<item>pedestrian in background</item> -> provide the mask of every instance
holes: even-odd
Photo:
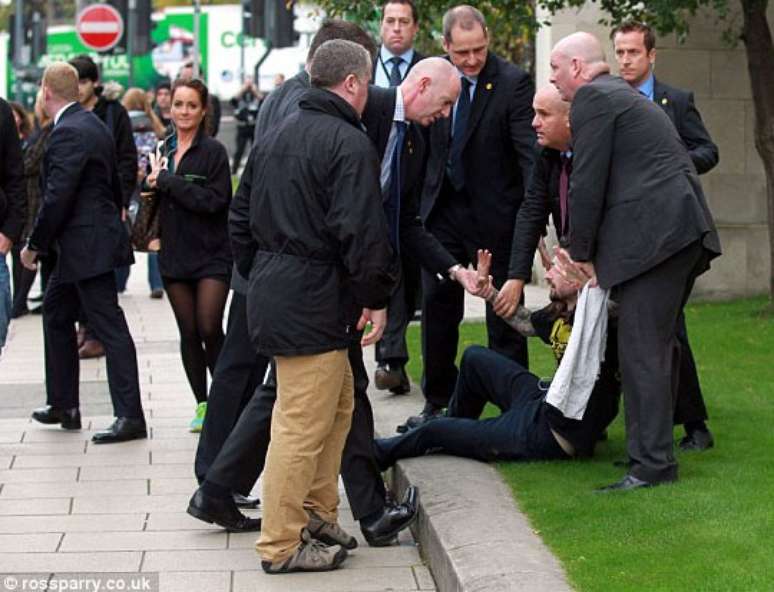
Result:
[[[147,173],[149,166],[149,155],[155,151],[158,141],[164,138],[166,129],[164,125],[153,110],[145,92],[141,89],[135,87],[127,90],[122,100],[122,104],[128,113],[132,127],[132,132],[138,156],[137,186],[132,199],[135,204],[140,198],[140,187]],[[148,252],[148,280],[151,298],[158,299],[163,298],[163,286],[158,264],[158,253]]]
[[[234,115],[237,125],[236,147],[232,167],[232,174],[236,175],[241,165],[242,158],[248,145],[252,145],[253,137],[255,130],[256,121],[262,97],[251,77],[246,77],[245,82],[241,89],[230,101],[235,110]]]
[[[227,225],[228,208],[232,193],[228,156],[222,144],[206,135],[208,92],[206,85],[198,79],[179,78],[173,85],[171,115],[176,131],[164,141],[160,159],[151,158],[152,169],[145,182],[161,198],[160,214],[161,250],[159,254],[159,264],[165,290],[169,299],[180,331],[182,360],[189,383],[197,402],[196,414],[190,425],[192,431],[201,431],[207,407],[207,368],[213,373],[224,338],[222,323],[230,283],[232,262]]]
[[[12,109],[6,101],[0,98],[0,349],[4,346],[11,315],[12,302],[11,297],[10,276],[6,261],[6,256],[15,242],[19,240],[23,228],[26,211],[26,197],[25,193],[21,144]]]
[[[29,312],[26,299],[30,288],[34,280],[36,273],[25,268],[18,257],[21,250],[21,240],[11,248],[12,264],[13,295],[11,317],[14,319],[25,315]],[[33,119],[21,104],[14,102],[9,103],[12,110],[23,155],[27,152],[30,138],[33,132]],[[31,198],[28,183],[24,183],[27,190],[27,218],[21,239],[27,239],[30,229],[29,219],[33,222],[37,211],[36,205],[30,203]],[[25,180],[26,178],[26,163],[25,165]]]

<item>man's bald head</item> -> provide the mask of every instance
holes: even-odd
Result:
[[[533,101],[533,107],[535,114],[532,125],[536,132],[538,142],[541,146],[555,149],[561,151],[566,151],[569,147],[571,136],[569,125],[569,103],[563,100],[555,86],[549,84],[539,89],[535,94]]]
[[[571,101],[579,87],[589,82],[601,74],[609,72],[609,67],[605,59],[605,55],[600,42],[595,36],[585,32],[576,32],[560,40],[555,46],[551,54],[551,71],[550,82],[555,85],[565,100]]]
[[[410,121],[425,125],[429,125],[438,118],[448,117],[460,91],[460,79],[456,68],[447,60],[436,57],[420,60],[410,71],[400,88],[403,98],[406,118]]]

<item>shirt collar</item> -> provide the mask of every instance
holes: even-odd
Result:
[[[393,122],[406,122],[405,116],[404,103],[401,86],[396,87],[396,95],[395,108],[393,118]]]
[[[64,112],[65,111],[71,106],[77,103],[74,101],[72,101],[63,106],[55,115],[54,118],[54,125],[56,125]]]
[[[380,55],[382,62],[386,64],[394,57],[400,57],[406,64],[410,64],[413,59],[414,55],[414,49],[410,48],[402,54],[396,55],[391,52],[382,44],[380,50]]]
[[[654,98],[654,83],[655,85],[654,75],[651,73],[648,77],[642,84],[637,87],[637,90],[652,101]]]

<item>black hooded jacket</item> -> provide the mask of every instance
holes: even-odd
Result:
[[[249,276],[248,301],[248,323],[252,341],[260,353],[271,355],[307,355],[347,348],[362,308],[385,308],[397,279],[397,263],[390,248],[385,218],[382,210],[378,157],[351,105],[333,93],[312,88],[301,97],[300,109],[271,130],[254,150],[238,191],[249,193],[250,234],[238,225],[231,224],[232,249],[240,272]]]

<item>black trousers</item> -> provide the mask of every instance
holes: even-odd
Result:
[[[459,338],[459,326],[464,316],[464,290],[459,284],[447,278],[441,281],[435,275],[423,270],[422,275],[423,302],[422,309],[422,349],[424,364],[422,387],[427,402],[437,408],[446,407],[454,390],[458,372],[455,364]],[[477,262],[477,249],[492,247],[471,236],[466,236],[463,230],[469,227],[472,215],[462,203],[445,203],[438,214],[429,220],[427,227],[461,265]],[[528,368],[528,354],[526,338],[517,333],[494,312],[492,306],[486,303],[486,323],[489,348]],[[491,272],[496,286],[500,287],[507,279],[510,248],[492,248],[493,255]],[[452,197],[458,202],[464,198],[460,193]]]
[[[268,357],[256,354],[250,340],[247,328],[246,296],[233,291],[227,324],[227,331],[217,363],[208,395],[207,413],[200,436],[195,459],[195,473],[199,483],[203,481],[211,464],[217,456],[244,409],[252,397],[257,386],[261,384],[269,362]]]
[[[677,465],[673,453],[673,415],[680,381],[681,347],[677,337],[680,315],[692,289],[695,278],[704,261],[704,249],[697,241],[645,273],[615,287],[613,297],[619,304],[618,327],[618,351],[625,402],[625,417],[628,455],[633,464],[629,472],[635,477],[653,483],[673,481],[677,479]]]
[[[355,395],[352,423],[343,453],[341,473],[354,518],[358,520],[385,507],[386,492],[380,471],[375,460],[373,444],[374,436],[373,412],[367,395],[368,379],[362,357],[362,350],[358,342],[353,342],[349,349],[349,359],[354,378]],[[257,388],[206,475],[206,480],[244,495],[249,493],[263,470],[270,438],[271,416],[277,392],[272,388],[262,385]]]
[[[237,173],[248,144],[252,144],[255,128],[254,126],[241,126],[237,126],[236,144],[232,167],[232,171],[235,175]]]
[[[118,303],[114,271],[75,282],[63,282],[56,269],[49,278],[43,305],[43,310],[47,403],[58,408],[71,408],[79,406],[79,364],[75,326],[81,306],[88,316],[92,330],[105,347],[108,381],[115,417],[142,418],[136,350],[123,312]]]
[[[676,337],[680,347],[680,367],[678,392],[674,412],[674,424],[684,424],[692,422],[706,421],[708,417],[706,407],[700,385],[695,362],[688,336],[684,313],[681,311],[678,321]]]
[[[481,346],[472,346],[465,351],[462,359],[456,389],[449,403],[447,417],[432,420],[399,436],[376,440],[375,444],[377,460],[382,468],[392,466],[397,460],[437,452],[485,461],[502,460],[549,460],[569,458],[557,442],[551,431],[544,409],[543,400],[546,392],[539,387],[540,379],[514,361]],[[495,404],[503,413],[499,417],[478,420],[487,402]]]
[[[406,330],[414,315],[421,290],[421,281],[420,268],[414,259],[408,255],[401,253],[401,274],[400,281],[390,300],[388,307],[388,321],[382,339],[375,345],[375,360],[379,363],[389,363],[401,366],[405,366],[409,358],[406,340]]]

